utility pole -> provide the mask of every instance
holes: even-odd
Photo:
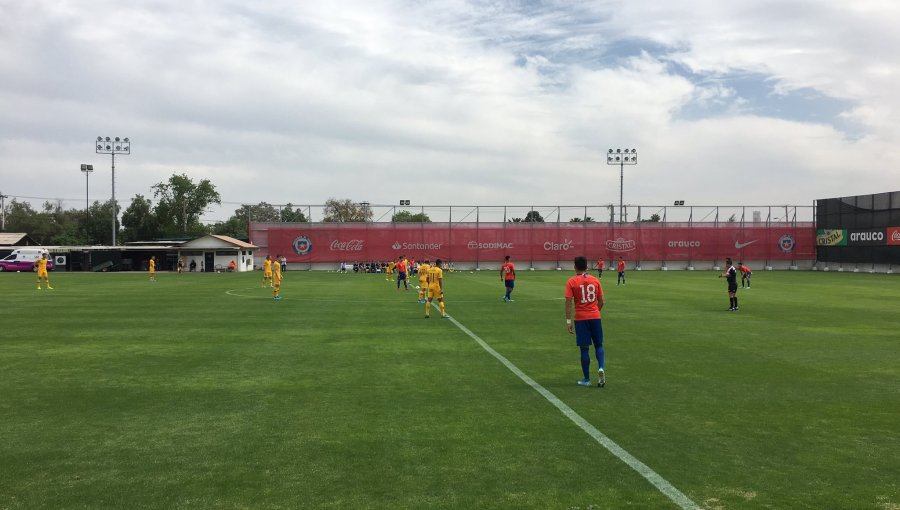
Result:
[[[5,223],[6,218],[5,203],[5,198],[8,198],[8,196],[1,193],[0,191],[0,215],[2,215],[2,222],[0,222],[0,230],[4,231],[6,230]]]

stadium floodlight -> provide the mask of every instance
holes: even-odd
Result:
[[[116,233],[117,211],[115,200],[115,154],[130,155],[130,142],[129,138],[120,139],[116,136],[113,141],[109,136],[105,137],[97,136],[96,153],[101,154],[110,154],[112,161],[112,239],[112,245],[116,246]]]
[[[80,164],[80,170],[86,175],[86,207],[85,211],[87,220],[89,217],[89,174],[93,172],[93,165],[89,164]]]
[[[623,194],[624,180],[624,165],[637,165],[637,150],[633,148],[631,149],[609,149],[607,155],[607,165],[620,165],[620,212],[619,223],[623,222],[624,216]]]

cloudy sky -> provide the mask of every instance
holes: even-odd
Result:
[[[331,196],[388,205],[408,197],[417,205],[610,204],[619,201],[619,168],[605,164],[608,148],[638,148],[638,165],[626,168],[625,203],[663,206],[678,198],[697,205],[811,204],[815,198],[900,190],[900,3],[893,1],[768,0],[596,1],[266,1],[134,0],[130,1],[0,0],[0,191],[9,196],[63,199],[67,207],[83,207],[85,181],[78,165],[92,162],[91,199],[110,197],[110,158],[93,151],[97,135],[130,137],[133,154],[116,159],[116,196],[124,206],[176,172],[213,181],[226,204],[209,212],[204,220],[225,220],[240,203],[320,204]]]

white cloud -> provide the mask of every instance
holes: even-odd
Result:
[[[696,0],[669,4],[641,1],[524,5],[482,2],[266,2],[262,4],[186,2],[70,3],[45,1],[0,5],[7,28],[0,36],[0,161],[0,191],[12,195],[77,198],[83,191],[82,161],[106,169],[109,156],[94,155],[89,144],[96,135],[130,136],[134,152],[117,163],[117,197],[124,202],[175,172],[211,179],[227,202],[320,203],[333,196],[387,204],[406,197],[431,204],[600,204],[618,201],[618,171],[604,162],[607,147],[636,146],[641,158],[626,180],[626,202],[663,205],[678,197],[706,203],[811,203],[814,198],[895,189],[900,173],[897,82],[900,8],[889,2],[822,3],[758,1],[740,4]],[[711,77],[750,72],[770,77],[779,94],[808,88],[855,105],[839,118],[860,127],[862,137],[851,140],[831,125],[749,115],[735,89],[717,82],[695,82],[670,70],[672,61]],[[677,113],[688,104],[730,105],[712,118],[680,119]],[[642,45],[642,41],[670,49],[615,55],[617,44]],[[108,195],[108,174],[101,170],[92,177],[98,199]],[[229,205],[213,215],[223,220],[235,207]],[[859,151],[873,155],[866,165],[859,165]],[[439,191],[419,184],[428,177]]]

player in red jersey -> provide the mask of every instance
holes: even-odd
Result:
[[[506,291],[504,298],[503,297],[504,302],[512,302],[511,295],[515,285],[515,267],[510,261],[510,256],[505,256],[505,261],[500,270],[500,278],[504,283]]]
[[[603,293],[600,281],[588,273],[588,266],[587,259],[583,257],[575,257],[574,264],[576,274],[567,281],[565,291],[565,308],[567,329],[569,333],[576,335],[576,344],[580,347],[582,371],[584,378],[577,383],[583,386],[591,386],[591,380],[589,376],[591,363],[590,358],[589,347],[593,344],[599,365],[598,374],[598,387],[605,387],[603,335],[600,311],[604,303]]]
[[[598,279],[602,279],[602,273],[605,267],[605,263],[602,257],[600,258],[599,258],[596,265],[596,269],[598,270]]]
[[[617,283],[617,287],[621,282],[621,285],[625,286],[625,275],[626,265],[624,261],[620,255],[617,265],[618,273]]]

